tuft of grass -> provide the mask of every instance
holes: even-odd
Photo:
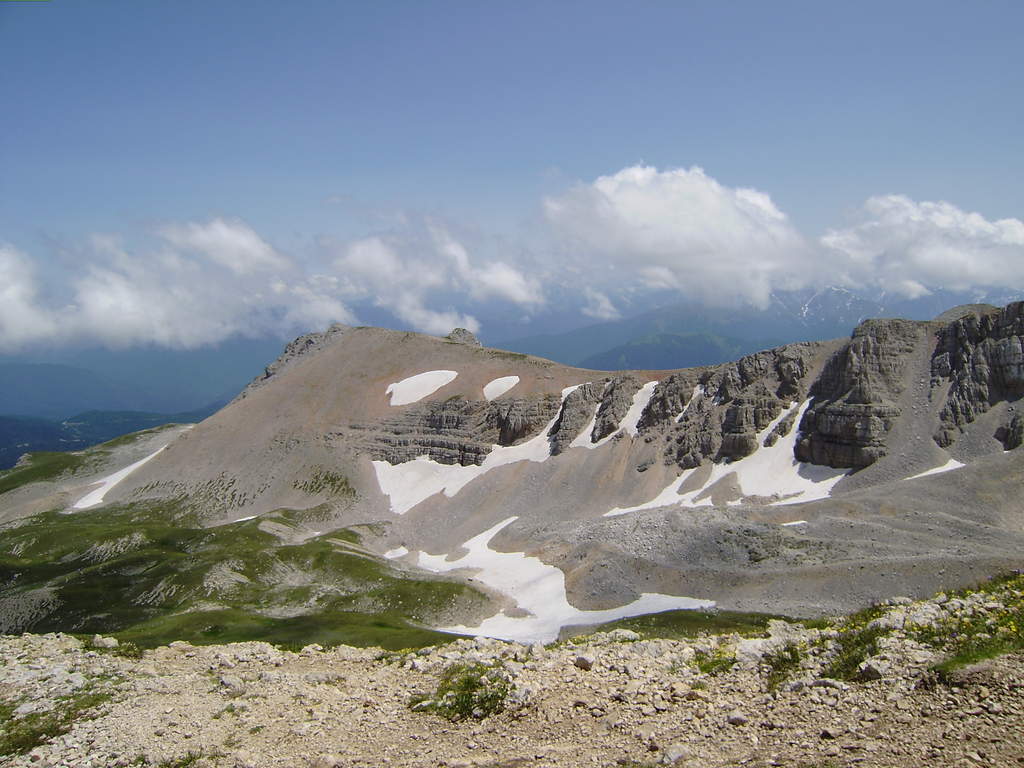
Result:
[[[789,642],[784,646],[765,655],[762,659],[768,668],[767,685],[769,691],[774,691],[798,669],[803,656],[803,650],[798,642]]]
[[[864,660],[878,652],[877,640],[890,631],[881,627],[873,626],[841,630],[840,634],[836,641],[835,655],[830,663],[823,671],[822,676],[841,680],[850,681],[858,680],[858,667]]]
[[[430,711],[454,722],[468,718],[481,719],[503,711],[507,700],[512,691],[512,685],[507,673],[499,666],[476,663],[451,665],[442,673],[436,692],[432,695],[419,695],[410,699],[409,706],[416,711]]]
[[[33,749],[67,732],[76,721],[89,717],[91,711],[109,699],[110,693],[94,690],[87,690],[58,701],[54,709],[44,712],[34,712],[19,718],[13,718],[13,708],[5,707],[0,716],[2,727],[0,734],[0,756],[13,756],[26,754]]]
[[[57,452],[34,452],[29,454],[28,462],[0,474],[0,495],[31,483],[53,479],[63,474],[76,471],[86,463],[86,457],[80,454]]]
[[[695,655],[694,664],[700,672],[713,676],[717,676],[730,670],[737,662],[735,656],[729,655],[722,649],[716,649],[713,653],[699,652]]]

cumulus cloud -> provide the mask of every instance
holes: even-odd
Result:
[[[558,240],[579,259],[616,267],[611,282],[621,285],[629,281],[651,289],[669,288],[711,304],[745,303],[766,306],[774,289],[799,287],[810,281],[815,262],[811,247],[765,193],[752,189],[726,187],[697,167],[662,171],[648,166],[633,166],[585,185],[580,183],[561,196],[545,199],[544,212]]]
[[[435,334],[445,334],[455,327],[464,327],[475,332],[481,328],[478,319],[451,306],[436,309],[436,304],[453,299],[479,302],[499,300],[530,309],[543,305],[545,300],[541,285],[517,268],[503,261],[475,263],[465,246],[438,224],[427,222],[423,236],[418,232],[406,235],[374,236],[343,245],[332,263],[350,296],[372,296],[375,303],[418,330]]]
[[[56,330],[56,322],[52,314],[39,304],[38,286],[34,269],[27,256],[11,246],[0,245],[0,314],[0,348],[14,348],[52,336]]]
[[[868,198],[859,213],[859,221],[849,228],[829,230],[820,241],[844,283],[854,286],[875,286],[913,298],[928,294],[935,289],[958,291],[1024,287],[1024,221],[1014,218],[991,221],[976,213],[967,212],[947,202],[916,202],[902,195],[887,195]]]
[[[243,222],[235,220],[231,221],[216,218],[208,222],[167,225],[160,230],[161,236],[176,248],[200,253],[238,275],[244,275],[259,271],[279,271],[288,268],[289,262],[280,255],[253,230]]]

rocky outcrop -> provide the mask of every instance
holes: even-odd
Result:
[[[670,459],[683,468],[692,468],[707,460],[738,460],[757,450],[757,435],[768,427],[784,410],[805,397],[812,358],[821,352],[821,344],[790,345],[749,355],[734,363],[706,370],[695,383],[689,371],[669,377],[657,387],[640,423],[641,431],[667,424],[675,447]]]
[[[934,437],[937,444],[945,448],[955,441],[965,427],[1000,401],[1013,401],[1024,395],[1024,302],[1015,302],[1002,309],[986,314],[968,314],[951,323],[939,332],[937,345],[932,360],[932,390],[948,385],[947,399],[940,413],[940,426]]]
[[[398,464],[424,455],[442,464],[480,465],[495,445],[511,445],[535,435],[558,411],[560,402],[557,395],[533,398],[503,398],[495,402],[472,401],[456,398],[443,401],[430,401],[405,408],[399,413],[376,424],[352,424],[347,432],[332,433],[329,437],[334,443],[343,444],[351,440],[359,450],[374,459]]]
[[[482,345],[478,338],[470,331],[464,328],[456,328],[444,338],[450,341],[467,345],[480,347]]]
[[[237,401],[245,398],[249,393],[262,386],[269,380],[291,366],[294,362],[319,350],[345,333],[351,330],[351,326],[335,323],[323,332],[315,332],[298,337],[287,344],[282,354],[274,361],[264,369],[263,373],[256,377],[235,399]]]
[[[596,442],[616,431],[632,404],[634,396],[642,385],[639,379],[632,375],[614,377],[605,388],[597,414],[594,428],[591,437],[592,441]]]
[[[809,393],[815,400],[806,412],[799,426],[801,437],[797,444],[796,455],[799,460],[834,467],[863,468],[886,454],[886,438],[901,412],[897,402],[905,387],[904,379],[908,357],[923,339],[926,327],[923,323],[894,320],[868,320],[855,329],[850,342],[830,359]]]
[[[557,455],[565,451],[571,443],[590,422],[595,413],[595,409],[602,400],[605,389],[605,381],[584,383],[567,396],[562,406],[560,414],[549,435],[552,455]]]

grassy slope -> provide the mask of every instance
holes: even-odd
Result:
[[[259,519],[210,528],[193,527],[179,503],[119,505],[69,516],[50,511],[0,535],[0,583],[10,586],[0,592],[0,614],[6,601],[45,587],[55,596],[55,603],[25,626],[5,626],[4,631],[110,633],[148,648],[177,639],[209,643],[256,639],[300,646],[308,643],[374,645],[395,648],[436,643],[448,636],[414,627],[413,622],[427,622],[455,604],[482,604],[485,598],[467,586],[449,581],[408,578],[381,561],[361,553],[348,542],[357,537],[350,531],[337,532],[290,545],[259,529]],[[272,516],[277,523],[293,526],[299,514],[281,510]]]

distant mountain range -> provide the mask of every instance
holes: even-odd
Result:
[[[0,471],[14,466],[24,453],[39,451],[65,451],[78,450],[110,440],[119,436],[170,423],[196,423],[215,413],[225,403],[219,402],[193,411],[170,414],[164,414],[133,411],[88,411],[64,420],[53,420],[34,417],[0,416]]]
[[[999,306],[1021,298],[1020,292],[982,296],[962,292],[940,291],[915,299],[889,295],[871,296],[836,287],[822,289],[774,293],[768,307],[707,307],[687,302],[665,306],[627,318],[599,323],[563,333],[533,336],[494,343],[497,347],[542,357],[571,365],[607,370],[630,368],[670,369],[678,367],[716,364],[741,354],[799,340],[821,340],[844,337],[863,319],[900,317],[917,320],[930,320],[951,306],[982,303]]]

